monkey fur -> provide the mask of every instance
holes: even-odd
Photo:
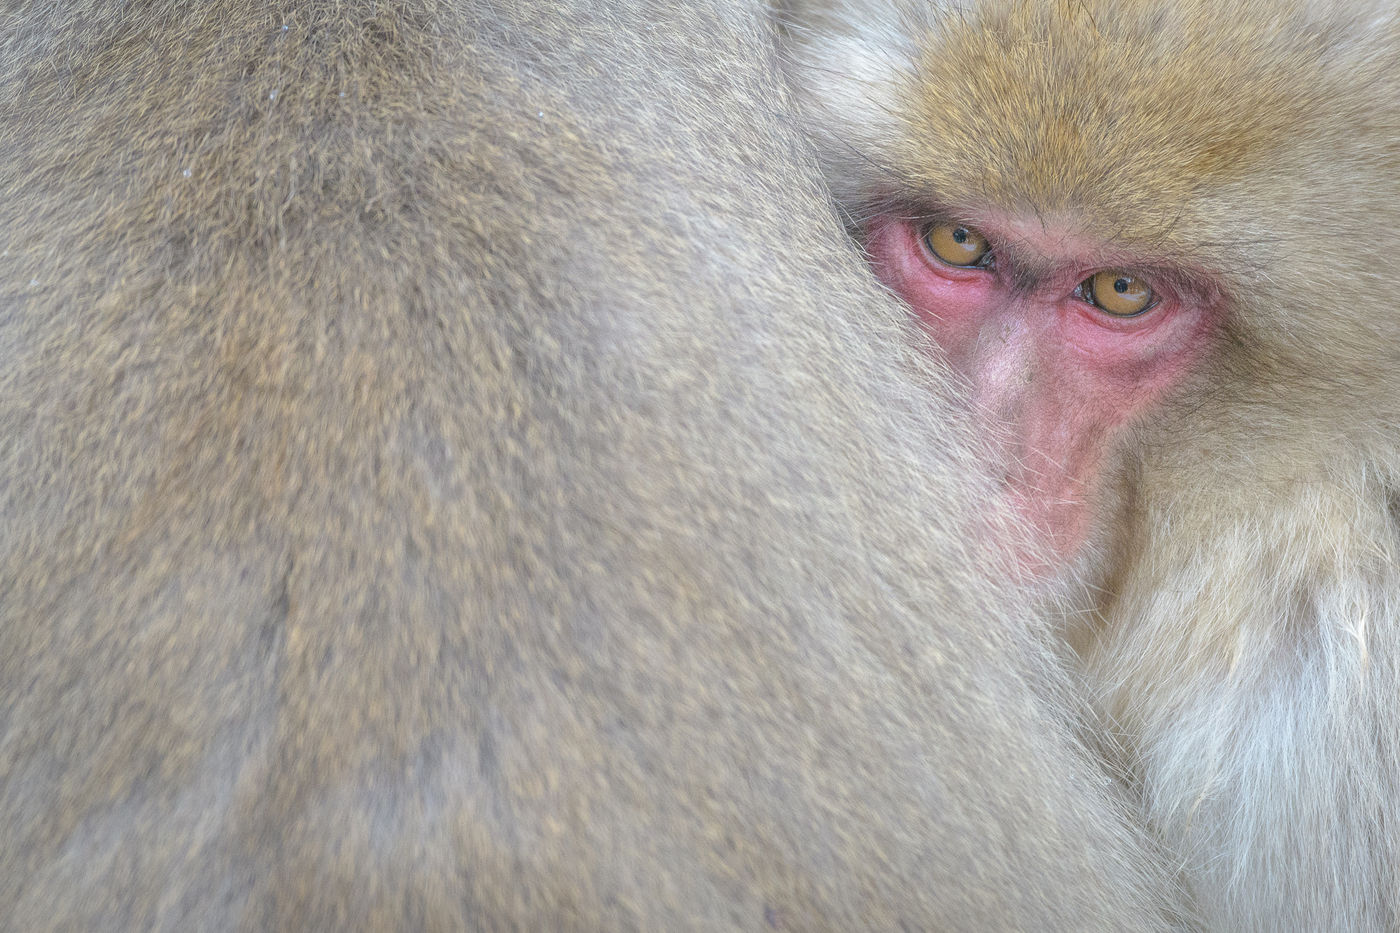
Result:
[[[1138,930],[1160,928],[1178,911],[1161,862],[1099,764],[1075,743],[1072,704],[1021,591],[1005,582],[984,462],[941,368],[912,346],[904,311],[877,290],[841,230],[788,106],[765,9],[725,3],[153,2],[8,3],[0,36],[0,754],[0,927],[8,930],[915,929]]]
[[[878,215],[920,217],[930,204],[980,217],[1017,218],[1038,236],[1055,229],[1204,277],[1217,293],[1219,313],[1197,366],[1150,414],[1138,414],[1111,440],[1090,542],[1060,570],[1083,583],[1086,596],[1071,602],[1065,624],[1112,758],[1129,778],[1209,928],[1223,930],[1392,930],[1400,926],[1400,494],[1400,222],[1400,13],[1384,3],[1113,0],[1077,2],[851,2],[788,5],[786,58],[833,190],[859,230]]]

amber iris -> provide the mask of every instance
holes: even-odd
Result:
[[[1106,270],[1097,273],[1084,282],[1081,287],[1085,299],[1108,314],[1121,317],[1130,317],[1141,313],[1151,306],[1155,298],[1153,291],[1143,279],[1121,270]]]
[[[983,263],[990,251],[989,242],[979,233],[966,225],[946,223],[933,223],[926,228],[923,237],[926,247],[935,258],[949,265],[960,267],[972,267]]]

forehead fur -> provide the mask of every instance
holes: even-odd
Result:
[[[1395,90],[1367,87],[1365,59],[1377,75],[1395,69],[1393,22],[1387,44],[1361,27],[1388,25],[1356,17],[1356,5],[1334,24],[1320,4],[1241,0],[1237,2],[1044,0],[990,0],[972,4],[895,4],[872,16],[871,5],[847,11],[843,35],[841,14],[828,12],[828,26],[854,77],[883,70],[888,86],[882,99],[867,99],[865,117],[847,122],[850,143],[878,140],[881,179],[863,189],[896,187],[946,200],[948,206],[1050,215],[1073,214],[1075,225],[1117,239],[1170,240],[1184,205],[1219,186],[1287,171],[1300,142],[1328,145],[1325,128],[1368,120],[1380,92],[1393,99]],[[827,91],[827,106],[853,106],[862,90]]]
[[[927,44],[906,90],[911,121],[905,143],[924,151],[905,155],[918,186],[960,192],[1006,208],[1052,214],[1073,207],[1122,231],[1171,223],[1156,206],[1181,203],[1190,193],[1183,186],[1200,187],[1257,172],[1310,123],[1310,113],[1336,100],[1341,89],[1329,86],[1326,36],[1283,12],[1246,30],[1238,27],[1227,7],[1116,2],[1111,14],[1084,3],[1032,3],[984,6],[972,16],[944,18],[935,41]]]

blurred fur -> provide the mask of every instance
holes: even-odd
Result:
[[[763,9],[729,4],[158,2],[7,3],[0,17],[0,774],[0,928],[41,929],[1153,929],[1172,911],[1161,870],[1106,780],[1070,737],[1071,708],[1020,593],[1004,584],[984,527],[999,522],[941,372],[912,350],[901,310],[872,287],[830,213],[817,173],[789,118]]]
[[[1091,584],[1090,615],[1073,617],[1070,631],[1107,733],[1214,929],[1394,929],[1400,922],[1400,529],[1400,222],[1400,25],[1393,4],[1080,0],[1073,2],[846,2],[788,5],[790,68],[833,186],[852,217],[935,202],[1052,218],[1090,236],[1148,248],[1164,261],[1208,273],[1224,290],[1229,315],[1210,364],[1159,418],[1137,426],[1117,465],[1119,499],[1080,574]]]

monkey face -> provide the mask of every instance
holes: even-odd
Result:
[[[1004,216],[988,216],[977,224],[880,216],[867,227],[867,247],[879,276],[905,300],[970,385],[976,411],[1000,450],[1007,493],[1056,558],[1069,560],[1092,532],[1098,478],[1123,429],[1147,412],[1184,379],[1209,346],[1220,317],[1216,293],[1203,281],[1065,230]]]

